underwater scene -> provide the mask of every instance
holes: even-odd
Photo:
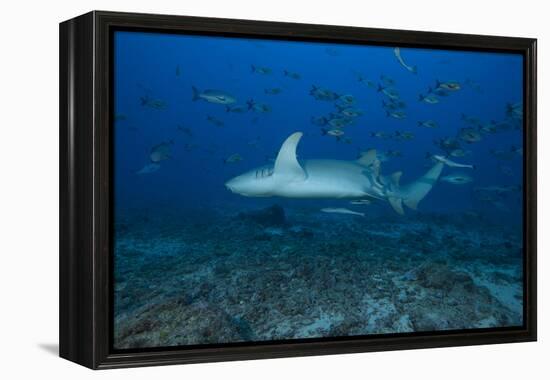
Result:
[[[456,330],[518,327],[523,325],[523,56],[501,52],[447,50],[211,36],[120,31],[114,32],[113,87],[113,345],[116,350],[362,336],[381,334],[440,332]]]

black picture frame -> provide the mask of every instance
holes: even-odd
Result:
[[[535,341],[537,336],[536,245],[536,39],[378,29],[195,17],[93,11],[60,24],[60,284],[60,356],[69,360],[94,369],[315,355],[469,345]],[[512,52],[522,54],[524,64],[524,179],[524,325],[518,328],[484,329],[465,331],[380,335],[359,338],[323,339],[230,345],[212,347],[139,350],[135,352],[117,352],[112,349],[111,335],[113,320],[111,281],[112,277],[112,197],[111,135],[112,109],[112,50],[111,37],[114,30],[134,30],[299,40],[309,40],[360,44],[421,47],[447,49]]]

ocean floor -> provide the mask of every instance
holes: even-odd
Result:
[[[350,215],[326,214],[311,210],[284,210],[276,208],[242,214],[205,209],[192,211],[150,214],[144,210],[119,212],[115,229],[115,311],[114,346],[118,349],[325,337],[515,326],[522,325],[522,238],[472,214],[358,217]]]

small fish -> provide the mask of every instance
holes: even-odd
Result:
[[[166,102],[160,99],[154,99],[146,95],[140,98],[140,103],[142,106],[151,108],[159,110],[165,109],[167,106]]]
[[[135,173],[139,175],[152,173],[158,171],[160,168],[160,164],[156,163],[153,162],[146,165],[143,168]]]
[[[321,211],[327,213],[331,213],[344,214],[361,216],[365,216],[365,214],[363,213],[357,212],[344,208],[322,208]]]
[[[386,111],[386,115],[387,117],[391,117],[397,119],[402,119],[406,118],[406,113],[403,111]]]
[[[454,138],[449,137],[445,137],[438,140],[434,140],[434,144],[443,150],[447,151],[449,150],[456,149],[460,147],[460,144],[458,140]]]
[[[395,139],[398,140],[406,141],[414,139],[415,135],[413,133],[405,131],[396,131],[394,137],[395,135]]]
[[[340,113],[345,116],[348,117],[354,118],[362,115],[362,111],[356,108],[353,108],[350,107],[346,108],[340,108]]]
[[[441,181],[453,184],[458,185],[466,184],[472,182],[473,180],[470,176],[462,174],[451,174],[441,178]]]
[[[440,82],[439,80],[436,80],[436,86],[434,87],[450,91],[457,91],[461,89],[461,86],[459,82],[455,81]]]
[[[479,127],[479,131],[485,134],[492,134],[496,133],[501,129],[497,123],[493,121],[489,122],[491,123],[484,124]]]
[[[475,165],[461,164],[457,163],[443,156],[439,155],[434,155],[433,158],[438,161],[443,163],[450,167],[462,168],[466,168],[475,169]]]
[[[201,92],[194,86],[192,86],[193,95],[192,100],[195,101],[200,100],[204,100],[210,103],[226,105],[236,103],[237,99],[233,96],[225,92],[219,90],[207,89]]]
[[[371,132],[370,135],[372,137],[378,138],[385,139],[389,137],[387,133],[379,131],[375,131],[377,132]]]
[[[395,80],[385,75],[382,75],[381,74],[380,79],[386,86],[394,86],[396,84]]]
[[[327,124],[328,123],[328,119],[325,117],[323,116],[319,117],[313,116],[310,118],[310,122],[315,125],[319,126],[323,126]]]
[[[383,87],[383,86],[379,84],[378,87],[377,91],[380,92],[381,92],[389,98],[393,100],[397,100],[401,97],[400,96],[397,90],[394,89],[389,87]]]
[[[153,163],[157,163],[171,158],[171,152],[173,141],[171,140],[167,142],[163,142],[152,147],[150,153],[150,161]]]
[[[424,121],[418,121],[418,126],[422,127],[431,128],[438,128],[438,123],[432,120],[426,120]]]
[[[376,88],[376,83],[373,81],[369,80],[361,75],[357,75],[359,76],[357,78],[359,82],[365,85],[370,88]]]
[[[224,158],[224,163],[236,163],[242,161],[243,159],[241,155],[237,153],[231,155],[225,159]]]
[[[268,88],[264,89],[264,93],[270,95],[277,95],[281,93],[282,91],[282,89],[277,87],[275,88]]]
[[[354,200],[350,201],[350,204],[357,205],[368,205],[372,203],[372,201],[368,199],[361,199],[359,200]]]
[[[420,94],[419,97],[419,101],[421,101],[430,104],[435,104],[439,103],[439,99],[436,95],[432,94],[424,95]]]
[[[399,47],[395,47],[393,50],[394,54],[399,62],[403,67],[409,71],[414,74],[417,74],[417,67],[415,66],[409,66],[406,64],[401,56],[401,52]]]
[[[328,123],[331,127],[336,128],[340,128],[344,127],[352,122],[352,119],[348,118],[333,118],[329,120],[328,119]]]
[[[217,127],[222,127],[224,126],[224,122],[221,120],[213,116],[209,115],[207,117],[207,121],[211,123]]]
[[[336,137],[339,137],[344,135],[344,131],[343,131],[339,129],[330,129],[328,130],[323,128],[321,131],[322,135],[328,135]]]
[[[459,132],[459,137],[464,141],[469,144],[474,143],[481,141],[482,137],[480,133],[476,130],[472,128],[462,128]]]
[[[268,75],[272,73],[272,71],[270,68],[266,67],[260,67],[253,65],[251,65],[251,72],[263,75]]]
[[[523,106],[521,102],[517,103],[508,103],[506,106],[506,115],[511,118],[521,120],[523,119]]]
[[[242,105],[236,105],[232,106],[228,105],[226,107],[226,112],[237,113],[244,113],[248,111],[248,106]]]
[[[301,79],[301,75],[297,73],[288,71],[289,70],[283,70],[284,76],[289,77],[292,79],[298,80]]]
[[[349,94],[343,94],[345,95],[340,95],[338,98],[338,105],[345,107],[354,105],[356,101],[354,96]]]
[[[179,131],[191,138],[194,136],[194,135],[191,129],[182,125],[178,125],[177,127],[178,131]]]
[[[262,113],[266,113],[271,112],[271,108],[269,105],[262,103],[257,103],[253,100],[251,99],[247,101],[248,110],[251,110],[255,112]]]
[[[432,89],[434,88],[430,87],[428,89],[428,94],[433,94],[440,97],[446,97],[450,95],[450,91],[446,90],[442,88],[438,88]]]
[[[399,110],[405,108],[407,106],[405,102],[401,100],[397,100],[389,98],[389,102],[382,100],[382,106],[387,110]]]
[[[310,95],[314,97],[316,100],[331,101],[338,99],[339,95],[334,92],[330,90],[313,85],[310,91]]]

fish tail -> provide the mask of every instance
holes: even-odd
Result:
[[[256,67],[253,65],[251,65],[251,71],[252,73],[256,72]]]
[[[416,64],[415,66],[412,67],[411,72],[416,75],[418,73]]]
[[[385,89],[384,88],[381,84],[378,84],[377,92],[381,92]]]
[[[248,110],[251,110],[254,106],[255,103],[253,99],[249,99],[246,103],[248,107]]]
[[[200,91],[194,86],[192,86],[193,95],[192,100],[192,101],[196,101],[200,99]]]
[[[423,101],[425,98],[426,97],[421,94],[419,94],[419,101]]]
[[[288,76],[289,72],[287,70],[283,70],[284,76]]]
[[[327,135],[327,131],[328,133],[327,129],[323,128],[321,128],[321,135],[323,136]]]

